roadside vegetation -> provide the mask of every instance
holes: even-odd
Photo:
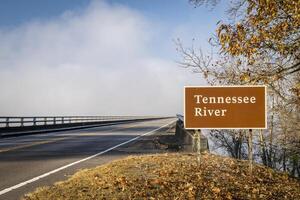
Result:
[[[213,49],[212,53],[204,52],[194,44],[192,47],[185,47],[182,41],[177,40],[177,48],[182,58],[180,65],[196,73],[200,73],[209,85],[266,85],[268,93],[268,130],[255,130],[251,133],[247,130],[211,130],[210,135],[215,144],[214,146],[223,150],[231,157],[239,159],[247,159],[254,153],[254,160],[272,168],[284,171],[295,177],[300,177],[300,0],[235,0],[230,2],[227,12],[229,19],[221,19],[217,24],[217,30],[209,41]],[[196,10],[198,6],[208,6],[213,9],[222,0],[189,0]],[[253,143],[254,152],[250,151]],[[254,137],[247,137],[252,133]]]
[[[173,153],[171,154],[160,154],[141,156],[131,156],[125,159],[115,161],[99,167],[80,171],[64,182],[59,182],[52,186],[39,188],[34,192],[25,196],[24,200],[59,199],[63,200],[90,199],[265,199],[300,199],[300,182],[293,178],[290,178],[287,173],[277,172],[270,168],[260,165],[254,165],[252,178],[248,171],[248,162],[210,154],[203,154],[199,166],[196,154],[183,154]]]

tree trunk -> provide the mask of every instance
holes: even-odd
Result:
[[[249,165],[249,169],[251,177],[252,177],[253,165],[253,142],[252,144],[253,138],[252,133],[252,129],[249,129],[248,142],[248,153]]]
[[[265,146],[264,136],[263,135],[263,131],[261,130],[259,130],[259,135],[260,143],[261,153],[262,161],[265,166],[268,166],[267,159],[267,155],[265,154],[267,154]]]

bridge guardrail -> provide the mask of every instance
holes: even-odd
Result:
[[[166,118],[167,117],[147,116],[37,116],[27,117],[29,116],[24,117],[12,116],[6,117],[8,116],[2,116],[0,119],[0,136],[21,135],[33,133],[37,133],[42,131],[45,132],[65,130],[83,128],[97,126],[106,124],[119,123],[125,122],[146,120]]]
[[[137,119],[148,118],[156,118],[158,117],[140,116],[38,116],[30,117],[26,116],[26,117],[11,116],[7,117],[5,116],[1,116],[0,119],[0,128],[5,127],[15,127],[20,126],[18,127],[28,126],[47,125],[54,124],[52,125],[59,124],[68,124],[82,122],[87,122],[115,120]]]

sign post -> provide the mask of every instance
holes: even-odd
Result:
[[[201,159],[201,130],[197,129],[196,128],[195,132],[197,140],[197,157],[198,165],[200,165]]]
[[[266,98],[266,86],[256,85],[252,86],[186,86],[184,90],[184,128],[186,129],[195,130],[197,137],[199,137],[197,145],[198,157],[198,162],[200,162],[200,129],[245,129],[249,130],[248,139],[249,168],[252,175],[253,162],[252,135],[252,129],[267,129]]]

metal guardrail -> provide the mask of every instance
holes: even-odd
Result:
[[[0,128],[17,127],[47,125],[69,124],[77,123],[96,122],[110,121],[119,120],[125,120],[157,118],[158,117],[150,116],[152,117],[146,116],[35,116],[31,117],[27,116],[26,117],[12,116],[1,116],[0,119]]]
[[[160,119],[168,118],[170,117],[138,116],[45,116],[23,117],[19,117],[13,116],[5,117],[1,116],[0,119],[0,138],[3,137],[17,136],[24,135],[53,132],[71,130],[87,128],[116,124],[123,123],[127,123],[140,121]]]

